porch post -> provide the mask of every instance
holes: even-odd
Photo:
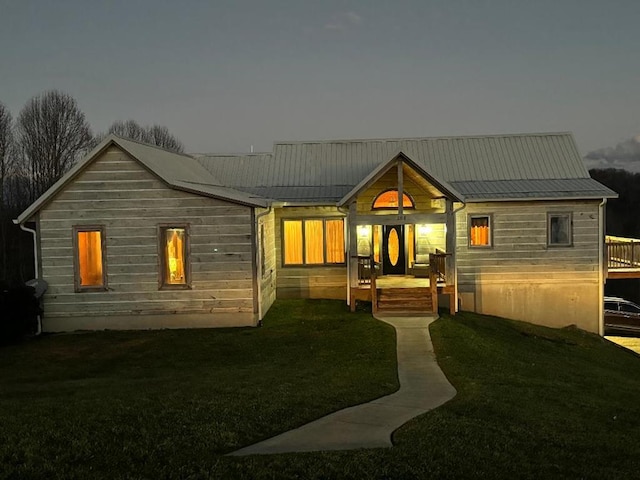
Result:
[[[398,195],[398,215],[401,217],[403,214],[403,199],[404,195],[403,190],[403,163],[401,159],[398,159],[397,168]]]
[[[348,297],[348,301],[352,311],[355,311],[355,303],[353,291],[357,287],[358,277],[357,250],[357,203],[354,199],[349,206],[348,220],[349,236],[348,234],[349,242],[348,257],[347,261],[349,266],[348,271],[348,283],[347,287]]]
[[[449,302],[455,307],[455,311],[451,311],[451,313],[457,313],[457,283],[456,260],[456,219],[455,217],[453,201],[449,199],[446,199],[446,246],[446,252],[452,254],[446,258],[446,274],[447,286],[451,285],[453,290],[450,294],[453,301]]]

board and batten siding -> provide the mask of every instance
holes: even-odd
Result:
[[[49,285],[44,301],[45,318],[44,329],[51,331],[106,328],[147,328],[252,325],[257,321],[254,303],[254,289],[252,271],[252,211],[249,207],[171,189],[136,161],[113,145],[98,157],[47,204],[39,214],[40,241],[42,256],[42,275]],[[108,290],[96,292],[74,292],[73,226],[104,225],[106,240],[106,267]],[[191,290],[159,290],[159,224],[189,225],[191,277]]]
[[[335,207],[284,207],[275,209],[275,241],[277,264],[277,298],[302,298],[347,299],[347,265],[331,266],[287,266],[283,265],[282,238],[283,219],[292,219],[344,218],[346,224],[346,215]]]
[[[258,246],[263,245],[260,251],[260,255],[264,254],[264,260],[261,264],[261,268],[258,271],[261,278],[259,279],[261,301],[260,316],[260,320],[262,319],[276,299],[276,287],[277,269],[275,239],[275,214],[273,210],[261,209],[256,209],[256,216],[262,215],[259,219]]]
[[[592,332],[598,332],[600,319],[599,274],[599,201],[550,201],[546,202],[503,202],[469,204],[457,214],[457,246],[456,255],[458,290],[462,310],[505,317],[555,327],[574,325]],[[572,213],[572,246],[562,247],[547,245],[547,213]],[[469,247],[468,218],[469,214],[487,214],[491,216],[492,247]]]

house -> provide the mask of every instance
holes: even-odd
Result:
[[[359,299],[372,300],[374,309],[433,309],[448,298],[449,308],[502,316],[555,327],[571,325],[602,334],[604,266],[603,261],[604,205],[617,194],[590,178],[570,133],[538,134],[275,143],[273,153],[237,155],[181,155],[110,135],[14,221],[24,226],[33,224],[39,276],[48,282],[43,325],[45,332],[81,329],[235,326],[257,325],[276,298],[340,298],[353,305]]]

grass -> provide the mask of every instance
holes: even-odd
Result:
[[[340,408],[366,401],[397,389],[394,328],[372,319],[368,313],[349,314],[342,302],[320,301],[292,301],[276,303],[260,328],[106,332],[44,336],[28,343],[0,349],[0,478],[163,478],[185,478],[213,471],[223,454],[299,425]]]
[[[321,414],[395,389],[393,332],[364,313],[348,316],[339,302],[278,302],[261,329],[102,333],[56,336],[0,351],[0,476],[23,478],[370,478],[637,478],[640,471],[640,357],[598,337],[575,329],[557,330],[468,313],[443,317],[430,327],[439,363],[459,393],[451,402],[408,423],[394,433],[395,448],[247,457],[225,457],[220,454],[299,424]]]

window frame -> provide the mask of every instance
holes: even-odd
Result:
[[[375,204],[379,197],[386,193],[394,191],[399,193],[398,188],[388,188],[378,193],[374,198],[371,204],[371,211],[383,211],[387,210],[396,211],[399,209],[399,205],[395,207],[375,207]],[[411,195],[407,191],[403,191],[403,195],[407,196],[411,203],[411,206],[403,206],[403,210],[407,209],[412,210],[416,210],[415,201]]]
[[[547,247],[554,248],[560,248],[573,247],[573,216],[572,212],[563,211],[559,212],[547,212]],[[563,216],[568,217],[569,232],[568,233],[569,238],[567,243],[551,243],[551,221],[552,217],[561,217]]]
[[[158,290],[188,290],[192,288],[191,269],[191,255],[190,232],[190,224],[186,223],[163,223],[157,225],[158,253]],[[184,247],[185,251],[185,284],[170,284],[165,282],[165,275],[167,264],[165,245],[165,232],[169,229],[184,229],[185,233]]]
[[[107,275],[107,260],[106,237],[106,230],[105,225],[72,225],[72,232],[73,257],[74,275],[74,290],[76,293],[87,292],[99,292],[108,290]],[[96,232],[100,232],[101,246],[102,274],[102,285],[96,286],[82,286],[80,280],[80,265],[78,245],[78,233],[83,232]]]
[[[493,217],[493,213],[480,213],[476,214],[467,214],[467,232],[468,248],[473,249],[492,249],[494,246],[494,240],[493,236],[494,234]],[[488,240],[489,241],[488,245],[472,245],[471,240],[471,221],[475,218],[487,218],[489,231]]]
[[[331,217],[289,217],[281,219],[281,237],[280,241],[281,245],[280,263],[283,268],[304,268],[325,267],[346,266],[347,252],[345,251],[346,243],[346,235],[344,230],[345,226],[345,217],[339,216],[333,216]],[[303,263],[295,264],[285,263],[285,247],[286,249],[284,230],[285,232],[284,224],[288,221],[302,221],[302,251]],[[306,236],[305,221],[317,221],[322,219],[323,225],[323,263],[306,263]],[[343,226],[343,245],[344,261],[340,263],[327,263],[326,221],[342,220]]]

